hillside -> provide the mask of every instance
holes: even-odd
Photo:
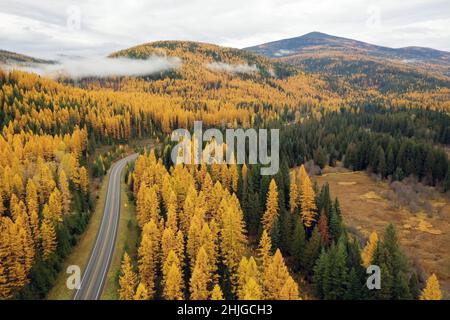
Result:
[[[343,78],[353,89],[376,89],[383,93],[390,92],[404,92],[437,90],[450,86],[450,53],[433,49],[417,47],[409,47],[396,49],[374,45],[350,39],[332,36],[317,32],[312,32],[300,37],[276,41],[248,48],[246,50],[267,56],[279,61],[285,62],[299,67],[304,71],[323,75],[336,87],[343,86],[340,82]]]
[[[52,63],[52,61],[48,60],[40,59],[21,54],[0,49],[0,65],[3,64],[26,64],[47,63]]]
[[[423,183],[442,191],[450,190],[449,161],[442,149],[433,145],[450,145],[449,117],[447,113],[430,109],[449,109],[448,91],[415,92],[383,94],[376,90],[360,90],[345,82],[337,87],[325,73],[305,73],[298,67],[241,50],[191,42],[165,41],[145,44],[111,54],[109,61],[121,57],[145,60],[155,55],[173,57],[180,61],[176,68],[144,76],[126,76],[52,79],[23,71],[0,71],[0,216],[0,259],[5,282],[0,283],[0,298],[36,299],[45,297],[61,269],[60,263],[65,260],[87,226],[93,208],[95,180],[105,175],[115,156],[97,152],[107,145],[128,144],[135,139],[152,138],[161,142],[160,151],[142,154],[133,166],[126,168],[127,183],[142,242],[136,243],[138,255],[147,248],[145,260],[133,256],[123,259],[138,266],[139,278],[147,277],[148,298],[180,299],[187,296],[185,291],[173,295],[153,290],[166,284],[164,270],[155,279],[151,264],[165,265],[169,258],[185,261],[184,265],[172,262],[172,268],[182,281],[191,274],[190,266],[195,268],[201,240],[212,267],[210,275],[220,281],[215,291],[222,290],[226,299],[243,298],[242,294],[229,288],[242,265],[251,264],[251,270],[259,270],[261,262],[248,256],[261,252],[258,243],[269,253],[272,247],[275,253],[266,260],[267,269],[286,269],[277,289],[268,296],[257,295],[250,298],[289,299],[305,298],[340,299],[401,299],[418,297],[418,290],[388,291],[382,294],[358,292],[366,280],[360,260],[362,245],[349,235],[339,201],[331,199],[329,187],[315,188],[302,164],[314,162],[317,166],[334,165],[339,161],[356,170],[370,170],[383,179],[401,180],[408,176],[415,176]],[[273,177],[260,175],[259,165],[218,164],[210,166],[172,166],[170,135],[177,128],[191,128],[195,120],[203,120],[205,127],[226,128],[280,128],[280,169]],[[405,284],[417,274],[422,279],[428,276],[428,269],[421,272],[381,256],[374,256],[375,264],[389,266],[388,275]],[[307,288],[330,288],[330,279],[317,270],[333,270],[335,255],[340,255],[344,272],[338,281],[339,291],[321,290],[313,293]],[[379,244],[396,250],[389,253],[401,256],[394,227],[388,225]],[[272,275],[268,271],[254,276],[266,288]],[[290,176],[288,168],[301,167],[298,176]],[[356,287],[347,287],[347,273]],[[173,244],[186,250],[174,251]],[[260,240],[262,227],[266,232]]]
[[[280,40],[246,48],[246,50],[270,57],[285,57],[311,53],[326,52],[366,55],[384,59],[406,60],[412,63],[425,63],[442,65],[448,67],[450,63],[450,53],[433,49],[420,47],[406,47],[398,49],[375,45],[351,39],[329,35],[324,33],[316,32],[312,32],[302,36],[293,38]]]

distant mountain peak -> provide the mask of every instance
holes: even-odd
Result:
[[[245,48],[246,50],[272,58],[280,58],[287,59],[292,56],[298,59],[304,57],[310,58],[319,55],[323,56],[362,57],[379,59],[382,61],[395,61],[399,62],[412,61],[417,64],[421,64],[438,65],[449,70],[450,68],[450,53],[429,48],[414,46],[399,48],[391,48],[372,44],[361,41],[331,35],[316,31],[297,37],[279,40],[251,47]]]

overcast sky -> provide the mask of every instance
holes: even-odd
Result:
[[[75,1],[55,0],[0,0],[0,48],[45,58],[60,55],[82,55],[105,54],[134,45],[155,40],[194,40],[241,48],[270,41],[299,36],[312,31],[318,31],[392,47],[413,46],[423,46],[450,51],[450,0],[286,0],[79,0]]]

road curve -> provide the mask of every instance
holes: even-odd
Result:
[[[98,300],[101,295],[113,254],[120,215],[121,175],[122,171],[126,164],[136,159],[137,154],[132,154],[118,161],[112,165],[110,169],[108,186],[103,216],[96,240],[95,245],[83,274],[80,287],[75,293],[74,300]]]

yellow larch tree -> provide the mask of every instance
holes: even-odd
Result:
[[[174,232],[171,227],[166,227],[163,232],[161,242],[161,258],[164,262],[169,252],[172,250],[176,251],[177,249],[177,240],[176,236]]]
[[[155,291],[156,265],[157,262],[155,250],[151,237],[148,233],[143,233],[141,243],[138,250],[138,256],[139,258],[138,263],[138,267],[140,280],[143,286],[145,286],[146,291],[149,298],[153,298]]]
[[[290,176],[290,183],[289,202],[289,208],[291,213],[294,214],[299,205],[299,192],[298,187],[296,181],[295,172],[292,172]]]
[[[190,228],[191,222],[192,217],[194,216],[195,212],[197,197],[197,192],[194,186],[191,186],[188,191],[184,201],[183,208],[179,215],[179,223],[180,227],[184,234],[188,234]]]
[[[189,291],[191,300],[207,300],[209,296],[208,286],[211,282],[210,268],[206,251],[203,246],[199,249],[195,264],[190,281]]]
[[[5,300],[9,298],[10,297],[10,293],[8,281],[6,272],[5,268],[1,263],[0,265],[0,300]]]
[[[38,240],[40,236],[39,227],[39,214],[38,216],[39,209],[38,196],[36,186],[33,180],[29,179],[27,183],[26,190],[26,200],[29,219],[32,232],[34,239]]]
[[[183,268],[184,268],[185,262],[185,243],[184,236],[181,230],[180,230],[177,232],[176,239],[177,246],[176,244],[176,250],[175,250],[180,262],[180,267]]]
[[[299,294],[298,284],[295,282],[291,276],[290,275],[287,279],[280,292],[280,300],[298,300],[300,299]]]
[[[272,230],[272,227],[276,219],[278,219],[279,209],[278,189],[276,183],[274,179],[272,179],[269,186],[269,190],[267,195],[266,206],[266,210],[263,216],[262,221],[263,226],[266,231],[270,234]]]
[[[161,234],[160,230],[156,222],[152,219],[150,221],[145,224],[142,230],[142,237],[144,234],[148,235],[148,236],[151,241],[153,247],[153,251],[155,255],[154,258],[157,261],[161,260],[160,259]]]
[[[203,219],[198,215],[193,215],[190,225],[188,233],[186,249],[187,249],[187,254],[189,261],[189,265],[192,271],[195,264],[195,260],[197,256],[199,248],[201,247],[201,239],[202,233]]]
[[[219,285],[220,284],[215,284],[211,293],[211,300],[224,300],[223,293]]]
[[[49,210],[51,218],[51,219],[55,224],[61,222],[62,222],[62,209],[63,211],[62,202],[62,196],[60,191],[55,187],[51,194],[50,195],[48,203]]]
[[[238,166],[237,164],[233,164],[230,166],[231,174],[231,182],[232,190],[235,194],[236,193],[238,192],[239,178],[239,173]]]
[[[203,225],[200,236],[200,245],[203,246],[208,256],[209,266],[209,272],[217,281],[217,277],[214,275],[217,270],[218,255],[217,234],[214,229],[215,229],[214,224],[214,220],[212,220],[211,223],[213,226],[213,231],[209,226],[209,224],[205,222]]]
[[[259,278],[260,279],[258,267],[254,258],[250,257],[247,261],[246,257],[243,257],[239,265],[238,272],[238,288],[237,293],[238,299],[242,300],[246,300],[245,297],[248,292],[251,296],[255,296],[255,290],[258,289],[261,294],[261,289],[258,283]],[[258,286],[257,289],[253,283],[248,284],[252,278]]]
[[[370,236],[368,241],[361,253],[362,265],[366,268],[370,265],[373,259],[374,252],[376,251],[378,244],[378,237],[377,232],[373,231]]]
[[[180,268],[180,272],[182,271],[180,261],[177,254],[175,250],[171,250],[165,260],[162,264],[162,284],[164,285],[168,277],[168,274],[173,264],[177,264]]]
[[[28,217],[25,210],[25,205],[22,205],[23,209],[18,215],[16,219],[15,224],[17,228],[17,232],[18,242],[20,242],[20,248],[22,252],[24,268],[25,268],[25,273],[28,273],[31,269],[34,261],[35,251],[35,245],[34,240],[32,236],[32,232],[30,227]]]
[[[263,294],[260,286],[255,278],[251,277],[246,283],[243,288],[243,292],[242,296],[239,300],[261,300],[263,296]]]
[[[0,188],[0,216],[2,216],[5,210],[4,204],[3,201],[2,191]]]
[[[277,249],[273,257],[271,262],[268,267],[264,271],[263,279],[264,291],[264,295],[265,299],[272,300],[276,300],[283,299],[281,292],[287,281],[290,276],[281,253],[279,249]],[[291,288],[287,288],[291,294],[292,291]]]
[[[53,190],[55,188],[56,184],[53,178],[53,175],[50,168],[49,167],[42,158],[38,158],[37,163],[37,170],[39,182],[39,185],[38,189],[40,193],[40,202],[42,203],[46,202],[50,194]]]
[[[174,251],[171,251],[168,256],[165,265],[164,269],[167,270],[164,279],[163,295],[166,300],[181,300],[184,298],[183,293],[184,284],[183,281],[183,275]],[[175,259],[170,263],[171,257],[175,255]]]
[[[221,181],[222,185],[225,189],[230,190],[231,184],[231,178],[229,170],[227,165],[225,161],[224,161],[221,166],[221,174],[220,172]]]
[[[246,164],[244,163],[242,167],[241,173],[242,179],[242,186],[243,192],[246,192],[248,188],[248,168]]]
[[[245,224],[243,220],[243,212],[232,198],[236,196],[233,194],[228,206],[222,213],[220,235],[220,250],[224,263],[228,270],[232,278],[231,281],[235,289],[237,288],[237,278],[236,273],[239,262],[245,251],[247,240],[245,233]]]
[[[443,296],[441,291],[439,282],[435,274],[433,273],[428,279],[426,283],[426,285],[422,292],[420,296],[420,300],[442,300]]]
[[[61,192],[62,208],[63,215],[64,214],[68,214],[70,211],[71,197],[68,180],[65,172],[62,168],[59,172],[58,181],[58,185]]]
[[[42,253],[44,260],[48,259],[51,254],[55,251],[57,243],[56,237],[56,233],[54,223],[53,216],[50,212],[49,205],[45,204],[42,212],[43,218],[40,231],[42,247]]]
[[[85,167],[81,167],[79,170],[79,183],[80,191],[82,191],[84,195],[88,195],[89,181],[88,173]]]
[[[167,197],[166,204],[167,213],[166,211],[167,221],[166,225],[172,229],[172,230],[177,231],[178,229],[178,221],[177,202],[176,195],[172,189],[171,188]]]
[[[137,287],[136,292],[133,298],[133,300],[148,300],[150,299],[150,295],[149,295],[147,290],[144,284],[143,283],[139,283]]]
[[[302,164],[300,172],[301,186],[300,198],[301,216],[305,227],[310,228],[316,220],[316,212],[317,210],[315,200],[315,193],[311,183],[311,181]]]
[[[272,246],[271,239],[268,234],[266,230],[263,230],[257,251],[258,255],[258,258],[261,265],[263,271],[266,270],[271,262],[272,256]]]
[[[122,262],[121,269],[121,273],[119,279],[119,287],[118,291],[120,300],[133,300],[135,293],[135,288],[137,284],[137,277],[133,269],[132,263],[129,255],[125,252]]]

